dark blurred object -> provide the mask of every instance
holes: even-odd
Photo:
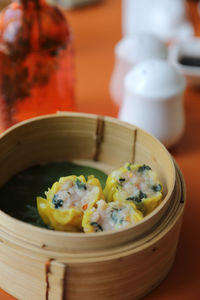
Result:
[[[68,9],[72,9],[77,7],[86,5],[94,3],[101,1],[102,0],[46,0],[51,4],[58,5],[63,8]]]
[[[186,56],[181,57],[179,59],[179,63],[183,65],[188,66],[200,67],[200,57],[196,58],[198,57]]]
[[[169,49],[169,59],[172,63],[176,65],[176,66],[185,77],[186,77],[188,85],[196,88],[200,86],[200,38],[198,37],[193,37],[191,38],[186,40],[178,41],[170,46]]]
[[[14,2],[2,11],[0,18],[0,129],[1,131],[14,124],[25,119],[45,114],[54,113],[57,111],[74,110],[74,83],[73,68],[72,37],[71,31],[64,16],[58,8],[46,4],[44,0],[22,0]]]

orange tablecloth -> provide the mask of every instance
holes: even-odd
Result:
[[[200,300],[200,202],[199,198],[200,188],[200,92],[188,88],[185,99],[186,123],[186,129],[184,137],[172,152],[180,166],[184,175],[187,187],[187,201],[181,234],[174,265],[168,276],[160,286],[149,295],[143,299],[148,300]],[[113,50],[114,46],[121,37],[121,0],[105,0],[101,3],[66,13],[74,32],[76,53],[77,101],[79,111],[84,112],[101,114],[113,116],[117,116],[117,109],[110,99],[108,88],[110,78],[114,63],[114,55]],[[191,16],[196,28],[196,34],[200,33],[200,17],[197,17],[194,1],[190,1],[190,8]],[[6,294],[4,291],[0,290],[0,300],[10,300],[14,298]]]

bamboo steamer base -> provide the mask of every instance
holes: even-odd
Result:
[[[90,256],[73,255],[73,254],[64,256],[59,253],[50,253],[44,249],[38,249],[32,248],[25,243],[17,243],[13,240],[11,242],[6,233],[2,241],[1,250],[1,258],[0,269],[5,271],[0,276],[0,281],[4,289],[11,294],[19,299],[70,299],[75,300],[80,299],[87,300],[98,299],[96,300],[110,299],[117,300],[138,299],[145,295],[157,286],[167,275],[174,261],[184,205],[184,190],[177,186],[176,195],[181,194],[177,201],[171,204],[171,208],[165,217],[165,221],[158,225],[156,229],[148,233],[148,235],[140,239],[136,242],[107,251]],[[47,292],[48,298],[45,298]]]
[[[121,233],[117,234],[102,235],[102,240],[97,233],[94,239],[91,235],[77,234],[77,242],[73,241],[74,234],[69,235],[68,244],[63,240],[63,251],[59,245],[54,245],[46,238],[46,244],[40,240],[40,234],[44,232],[50,240],[52,232],[48,237],[48,231],[36,228],[30,232],[38,233],[38,240],[32,237],[28,238],[29,230],[32,226],[16,220],[0,212],[0,287],[18,299],[25,300],[45,299],[52,300],[111,300],[130,300],[139,299],[148,293],[162,282],[170,270],[175,258],[185,201],[185,192],[184,181],[180,171],[176,165],[175,170],[175,184],[169,197],[165,210],[161,208],[157,213],[160,217],[147,219],[148,228],[145,224],[135,235],[133,230],[123,231],[123,235],[133,235],[129,238],[121,239]],[[95,162],[91,159],[87,158],[93,165],[108,171],[110,167],[106,159]],[[120,237],[120,242],[116,243],[116,237]],[[86,163],[84,157],[82,163]]]

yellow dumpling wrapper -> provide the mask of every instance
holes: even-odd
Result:
[[[143,214],[136,208],[135,204],[128,201],[117,201],[108,203],[103,200],[99,200],[95,205],[95,206],[85,212],[83,218],[82,226],[85,233],[100,232],[116,230],[130,226],[138,222],[143,219]]]
[[[104,197],[101,185],[98,179],[93,176],[94,175],[88,176],[87,182],[83,175],[79,176],[71,175],[73,176],[61,177],[58,182],[55,182],[49,190],[45,192],[46,198],[37,197],[37,205],[38,211],[45,224],[49,225],[51,227],[56,230],[63,231],[82,231],[82,220],[84,211],[90,208],[100,199],[104,199]]]
[[[148,166],[143,164],[144,165],[126,163],[124,166],[114,171],[108,176],[105,187],[104,192],[105,197],[108,202],[113,201],[122,200],[122,201],[126,200],[134,203],[136,206],[143,214],[145,216],[152,212],[160,203],[162,199],[162,186],[158,180],[155,172]]]

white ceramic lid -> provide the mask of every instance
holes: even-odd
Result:
[[[158,38],[153,34],[149,33],[141,32],[142,33],[137,33],[133,35],[127,36],[124,37],[116,46],[116,55],[131,63],[137,63],[146,59],[152,58],[167,59],[168,52],[167,49],[166,45]]]
[[[175,66],[166,61],[157,59],[149,59],[151,60],[146,60],[138,64],[134,67],[131,70],[125,77],[125,89],[130,92],[146,98],[152,98],[160,100],[177,94],[183,91],[186,84],[184,76],[177,70]]]

